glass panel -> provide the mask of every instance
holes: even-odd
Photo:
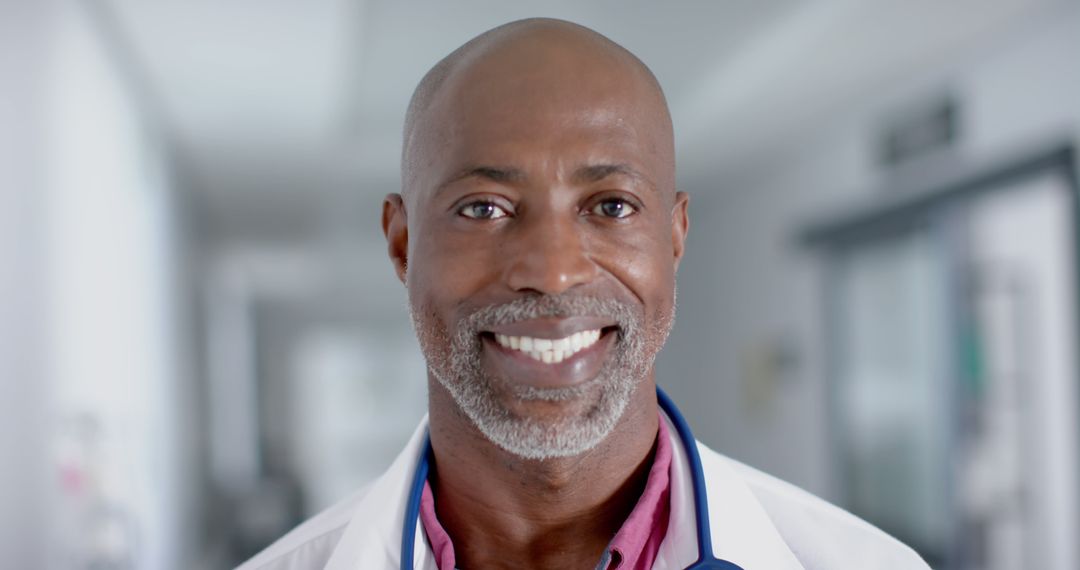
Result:
[[[840,257],[834,316],[838,335],[836,392],[844,487],[842,491],[849,508],[920,550],[930,560],[945,557],[950,535],[947,478],[947,339],[944,332],[950,329],[945,293],[949,289],[939,241],[930,231],[916,230],[863,244]]]

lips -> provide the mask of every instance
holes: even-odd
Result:
[[[603,320],[572,318],[542,319],[514,323],[481,334],[484,348],[483,361],[489,371],[515,384],[544,388],[568,387],[584,383],[598,376],[611,355],[616,327]]]
[[[548,364],[559,363],[575,354],[592,346],[600,339],[601,333],[600,328],[577,332],[565,337],[556,339],[538,338],[527,336],[514,336],[502,334],[495,334],[496,342],[502,347],[521,352],[533,359]]]

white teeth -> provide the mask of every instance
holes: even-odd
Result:
[[[496,342],[500,345],[515,350],[519,350],[534,359],[546,363],[558,363],[578,352],[590,347],[598,341],[601,335],[601,330],[590,330],[577,332],[567,337],[558,339],[547,339],[522,336],[521,337],[502,334],[495,334]]]

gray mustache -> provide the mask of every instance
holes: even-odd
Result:
[[[463,320],[461,328],[462,332],[473,336],[482,330],[495,326],[526,320],[549,317],[562,318],[579,316],[586,317],[600,317],[614,321],[620,329],[620,334],[625,335],[637,331],[640,317],[636,306],[613,299],[576,295],[558,294],[560,295],[539,295],[519,298],[509,302],[486,306],[476,310]]]

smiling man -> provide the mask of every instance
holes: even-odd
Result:
[[[688,229],[688,197],[676,191],[672,126],[663,93],[650,71],[631,53],[591,30],[557,20],[535,19],[511,23],[480,35],[443,59],[422,79],[410,104],[405,127],[401,193],[386,197],[382,222],[394,268],[407,289],[412,317],[428,367],[429,416],[388,472],[370,486],[304,524],[241,567],[248,569],[514,568],[683,569],[702,561],[703,567],[752,570],[926,568],[916,554],[872,526],[800,490],[726,458],[696,443],[673,406],[659,404],[652,364],[674,322],[676,275]]]

